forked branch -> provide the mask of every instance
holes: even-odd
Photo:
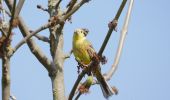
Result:
[[[51,62],[46,56],[45,54],[44,56],[44,52],[43,54],[41,50],[32,39],[28,40],[30,41],[27,41],[28,44],[30,49],[35,56],[44,67],[49,71],[50,71],[51,63]],[[18,16],[19,26],[20,29],[22,34],[24,35],[24,37],[28,36],[30,33],[28,28],[24,22],[21,17]],[[12,4],[13,0],[5,0],[5,2],[10,10],[11,12],[12,9],[13,4],[12,6]],[[13,52],[8,56],[12,56],[14,52]]]
[[[54,25],[60,24],[61,23],[68,19],[71,15],[75,13],[83,4],[89,1],[90,0],[83,0],[73,8],[70,12],[63,16],[62,15],[60,19],[59,16],[56,16],[51,19],[51,21],[43,25],[33,32],[28,35],[17,44],[15,48],[14,48],[12,53],[11,54],[12,56],[14,52],[25,43],[33,36],[41,31],[46,29]]]

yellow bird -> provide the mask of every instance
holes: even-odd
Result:
[[[82,64],[87,65],[92,61],[92,57],[90,56],[97,56],[97,54],[91,44],[86,38],[87,33],[88,34],[87,30],[83,29],[77,29],[74,31],[73,40],[73,44],[72,42],[73,48],[73,53],[75,57],[75,58],[78,62]],[[104,97],[107,98],[113,95],[114,94],[116,94],[113,90],[108,84],[102,75],[99,68],[94,68],[96,69],[91,72],[95,75],[95,76],[100,84],[100,86],[102,90]]]

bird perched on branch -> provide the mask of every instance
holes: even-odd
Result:
[[[75,58],[79,64],[87,66],[93,59],[94,57],[97,62],[100,58],[95,51],[90,42],[86,39],[86,35],[88,34],[88,30],[86,29],[77,29],[74,31],[73,40],[73,53],[75,57]],[[93,67],[92,65],[92,73],[97,79],[99,83],[103,93],[104,97],[107,98],[113,95],[114,94],[116,94],[113,90],[111,86],[109,86],[104,77],[103,77],[99,67],[99,62],[98,65]]]

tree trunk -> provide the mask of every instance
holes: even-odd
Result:
[[[9,100],[10,96],[10,58],[8,58],[5,54],[2,58],[2,100]]]
[[[62,24],[58,25],[57,25],[49,28],[50,32],[50,49],[51,55],[53,59],[52,69],[53,69],[51,73],[50,71],[50,76],[52,84],[53,100],[66,100],[65,95],[64,77],[64,69],[63,71],[64,63],[64,62],[63,44],[64,44],[63,34],[62,30],[64,25],[60,25]],[[61,0],[49,0],[48,3],[48,8],[50,16],[51,17],[52,17],[56,15],[60,16],[62,14],[62,10],[61,12],[60,7],[57,7],[57,6],[60,1]]]
[[[63,34],[61,33],[62,34],[58,34],[56,38],[59,41],[56,43],[56,47],[54,59],[54,66],[52,66],[54,70],[51,71],[53,71],[51,76],[50,76],[52,84],[53,98],[53,100],[63,100],[67,99],[65,97],[65,93],[64,78],[64,72],[63,68],[64,64],[64,60],[63,45]]]

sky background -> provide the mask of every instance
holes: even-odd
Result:
[[[110,98],[110,100],[170,100],[170,32],[169,27],[170,25],[169,0],[135,0],[127,36],[118,68],[118,69],[112,78],[108,83],[117,87],[119,91],[119,94]],[[14,55],[11,59],[11,93],[15,95],[18,100],[52,100],[51,83],[50,79],[46,70],[37,60],[31,53],[27,46],[28,45],[23,45]],[[90,31],[87,37],[92,43],[97,52],[98,51],[105,36],[107,32],[108,28],[108,23],[112,20],[115,15],[118,8],[122,0],[92,0],[87,4],[86,4],[77,12],[73,15],[72,20],[73,24],[67,23],[64,29],[64,37],[65,39],[64,50],[66,53],[70,51],[72,46],[72,37],[73,33],[76,28],[88,28]],[[47,8],[47,0],[26,0],[23,8],[21,14],[25,22],[32,31],[36,29],[47,22],[49,17],[47,13],[37,9],[35,5],[39,4]],[[102,73],[107,72],[111,66],[113,62],[118,44],[119,39],[121,30],[126,12],[128,7],[127,4],[120,18],[118,26],[118,32],[113,32],[113,33],[105,50],[104,53],[108,60],[108,63],[102,67]],[[77,64],[72,54],[71,58],[66,60],[64,66],[65,80],[66,92],[68,96],[77,77]],[[90,89],[90,93],[80,97],[80,100],[93,100],[97,98],[99,100],[104,100],[102,93],[99,86],[95,85]],[[14,46],[22,39],[22,36],[16,28],[15,31],[14,38],[12,42]],[[50,57],[48,45],[49,44],[37,41],[40,46],[46,55]],[[49,36],[48,30],[40,32],[41,35]],[[62,4],[62,8],[64,8],[69,0],[63,0]],[[0,59],[0,65],[2,62]],[[2,73],[1,69],[0,73]],[[0,85],[0,89],[2,88]]]

